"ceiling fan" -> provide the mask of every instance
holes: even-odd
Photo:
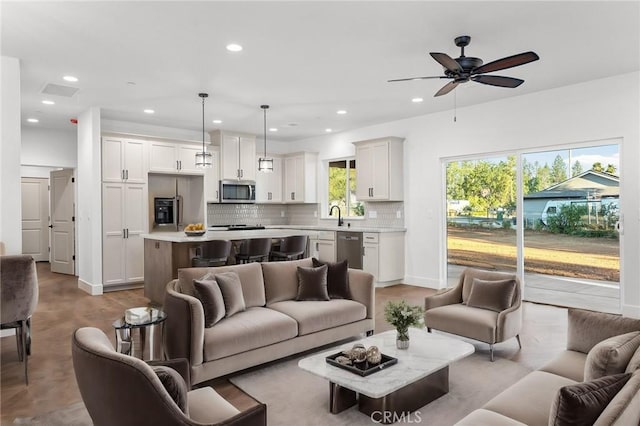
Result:
[[[388,80],[388,82],[392,82],[429,79],[452,79],[434,95],[436,97],[444,95],[450,92],[460,84],[472,81],[489,85],[510,88],[515,88],[522,84],[524,80],[516,78],[484,74],[526,64],[538,60],[539,56],[534,52],[530,51],[499,59],[483,65],[482,59],[474,57],[467,57],[464,53],[464,48],[470,44],[471,36],[461,36],[454,39],[456,46],[461,48],[461,56],[455,59],[444,53],[431,52],[430,55],[439,63],[444,67],[444,76],[434,76],[418,77]]]

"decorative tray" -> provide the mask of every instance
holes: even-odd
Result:
[[[326,362],[331,365],[351,372],[364,377],[372,374],[393,365],[397,363],[398,359],[381,353],[381,361],[377,364],[371,364],[367,361],[350,365],[341,364],[334,359],[340,356],[344,356],[343,352],[340,352],[326,357]]]
[[[206,232],[206,230],[202,230],[198,231],[184,231],[186,235],[191,237],[200,236],[204,235]]]

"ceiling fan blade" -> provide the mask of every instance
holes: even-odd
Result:
[[[455,73],[459,73],[463,71],[461,66],[452,58],[448,55],[444,53],[431,52],[430,55],[439,63],[445,68],[450,71]]]
[[[493,72],[518,66],[538,60],[539,56],[534,52],[531,51],[507,57],[488,63],[477,68],[472,71],[472,75]]]
[[[473,81],[489,85],[502,87],[513,88],[517,87],[522,84],[525,80],[515,78],[499,76],[489,75],[479,75],[471,77]]]
[[[435,97],[441,96],[446,94],[450,92],[454,89],[456,88],[459,83],[460,82],[455,81],[451,81],[441,88],[434,96]]]
[[[424,77],[420,77],[406,78],[389,80],[386,82],[393,82],[406,81],[417,80],[430,79],[434,79],[449,78],[445,76],[426,76]]]

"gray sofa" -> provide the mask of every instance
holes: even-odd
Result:
[[[598,343],[611,337],[640,330],[640,320],[622,317],[615,315],[570,309],[568,313],[568,334],[567,349],[553,360],[538,370],[532,372],[491,400],[481,408],[474,411],[456,424],[463,426],[549,425],[556,424],[549,419],[553,403],[560,388],[583,382],[588,352]],[[632,376],[600,415],[595,423],[596,426],[624,426],[640,424],[640,369],[631,372]]]
[[[256,263],[210,268],[187,268],[178,270],[178,279],[168,282],[164,308],[168,316],[164,331],[164,342],[166,354],[169,358],[187,358],[191,367],[191,382],[195,384],[247,368],[360,334],[370,332],[374,329],[374,286],[372,274],[358,270],[348,269],[351,300],[335,299],[328,301],[295,301],[298,289],[297,266],[312,267],[312,260],[309,258],[295,261]],[[240,278],[246,309],[220,321],[208,329],[204,327],[204,314],[201,302],[194,295],[193,279],[199,279],[207,273],[219,273],[234,270]]]

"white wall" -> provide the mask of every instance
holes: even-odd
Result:
[[[68,129],[43,129],[33,125],[22,126],[22,139],[21,162],[22,166],[41,166],[61,168],[75,168],[77,164],[77,130],[75,126]]]
[[[21,181],[20,177],[21,121],[20,105],[21,101],[20,90],[20,64],[18,59],[2,56],[0,71],[0,93],[2,93],[0,107],[0,198],[1,202],[0,213],[0,253],[11,254],[22,254],[21,210]]]
[[[640,74],[637,72],[459,109],[457,113],[457,122],[453,123],[453,111],[447,111],[316,138],[296,144],[296,148],[320,152],[320,160],[345,156],[354,154],[353,141],[389,136],[405,137],[404,173],[406,241],[406,282],[438,288],[445,285],[445,255],[442,159],[447,157],[494,152],[509,152],[621,137],[621,205],[625,230],[620,242],[624,249],[621,255],[622,314],[640,317],[640,167],[640,89],[639,84]]]

